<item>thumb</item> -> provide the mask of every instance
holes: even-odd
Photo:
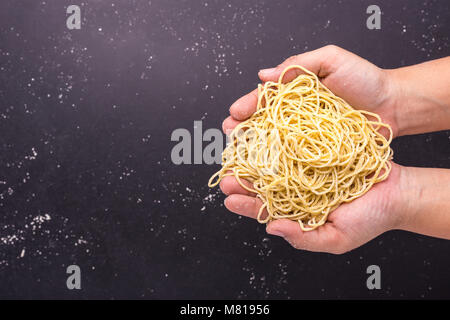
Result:
[[[309,251],[322,252],[328,252],[338,254],[348,251],[347,247],[346,247],[343,235],[335,228],[333,224],[328,222],[314,230],[308,231],[302,231],[298,222],[286,219],[278,219],[280,220],[275,220],[269,223],[266,228],[267,233],[283,237],[287,241],[295,248]]]
[[[334,45],[329,45],[324,47],[288,58],[281,64],[274,68],[260,70],[258,75],[263,82],[270,81],[278,81],[281,74],[282,74],[283,70],[292,65],[299,65],[311,71],[321,78],[325,77],[333,72],[337,67],[336,60],[341,58],[339,56],[351,54],[347,51]],[[282,80],[285,82],[291,81],[303,72],[301,69],[292,69],[285,74]]]

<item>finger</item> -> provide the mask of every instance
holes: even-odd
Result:
[[[258,75],[263,82],[270,81],[277,81],[286,67],[293,65],[300,65],[311,71],[321,78],[325,77],[333,72],[338,65],[336,60],[349,53],[345,50],[335,46],[330,45],[324,47],[288,58],[281,64],[274,68],[261,70]],[[290,81],[297,77],[298,75],[303,73],[303,71],[299,69],[292,69],[285,74],[283,80],[285,82]]]
[[[346,244],[343,236],[331,223],[327,223],[311,231],[302,231],[298,222],[286,219],[273,220],[268,224],[266,229],[267,233],[283,237],[286,240],[295,248],[305,250],[319,252],[328,252],[338,254],[346,252]]]
[[[229,133],[230,135],[231,131],[241,122],[234,119],[230,116],[223,121],[222,126],[223,132],[228,135]]]
[[[258,198],[244,195],[240,194],[232,194],[225,199],[225,205],[227,209],[237,214],[245,216],[256,219],[259,211],[262,205],[263,205],[262,201]],[[267,217],[267,212],[268,211],[264,210],[261,219]]]
[[[253,193],[249,191],[242,187],[234,176],[227,176],[222,179],[220,183],[220,187],[222,191],[225,195],[238,194],[240,194],[250,196],[255,196],[255,193]],[[247,180],[241,179],[241,182],[247,187],[251,189],[253,188],[253,184]]]
[[[230,113],[232,117],[236,120],[245,120],[251,116],[255,112],[257,108],[258,94],[257,89],[256,89],[245,95],[232,104],[230,108]]]

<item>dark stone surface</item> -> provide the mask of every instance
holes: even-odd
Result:
[[[381,30],[371,31],[365,28],[366,9],[373,1],[336,1],[314,0],[290,1],[74,1],[58,0],[36,1],[1,0],[0,8],[0,298],[403,298],[450,298],[450,242],[398,231],[385,234],[356,250],[341,256],[295,251],[282,240],[266,235],[264,226],[229,213],[222,204],[224,198],[217,189],[209,190],[206,185],[209,176],[218,169],[217,165],[172,165],[170,158],[172,131],[177,128],[193,129],[193,121],[203,119],[203,129],[219,127],[234,100],[256,86],[258,69],[274,66],[290,55],[333,43],[352,51],[383,67],[394,68],[449,55],[449,1],[377,1],[383,12]],[[393,144],[397,162],[406,165],[450,168],[450,132],[440,132],[397,139]],[[70,264],[80,265],[82,272],[82,291],[67,291],[65,269]],[[80,4],[83,18],[81,30],[67,30],[65,9],[70,4]],[[382,272],[382,290],[367,291],[365,269],[372,264],[380,265]]]

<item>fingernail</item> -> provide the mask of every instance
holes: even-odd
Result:
[[[268,234],[269,234],[282,237],[284,238],[284,234],[281,231],[277,230],[266,230]]]
[[[267,69],[263,69],[259,71],[259,75],[265,77],[267,77],[271,75],[276,69],[277,68],[269,68]]]
[[[240,100],[236,101],[230,106],[229,110],[230,114],[234,112],[234,109],[237,109],[238,110],[239,103],[238,101]]]
[[[229,202],[229,197],[226,197],[224,201],[224,205],[228,210]]]

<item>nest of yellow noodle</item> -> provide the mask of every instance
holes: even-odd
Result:
[[[328,215],[342,203],[351,201],[363,195],[376,183],[386,179],[391,169],[392,150],[389,146],[392,138],[392,131],[389,125],[382,123],[380,117],[373,113],[354,109],[345,101],[335,95],[320,82],[316,75],[300,66],[292,66],[284,70],[278,82],[268,82],[258,86],[258,98],[257,111],[247,120],[239,124],[230,134],[229,142],[222,155],[222,168],[209,181],[210,188],[217,185],[224,176],[234,176],[243,188],[255,193],[264,202],[257,217],[259,222],[266,223],[275,219],[288,219],[298,221],[302,229],[306,231],[314,229],[325,223]],[[285,73],[292,68],[300,68],[305,72],[287,84],[282,82]],[[383,126],[390,131],[390,136],[387,140],[379,131]],[[248,180],[253,183],[253,188],[248,188],[240,179]]]

